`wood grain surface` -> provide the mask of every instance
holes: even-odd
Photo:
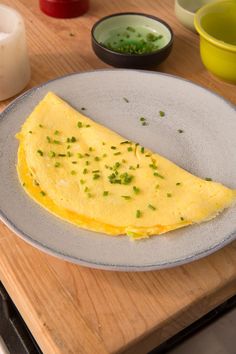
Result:
[[[36,250],[14,235],[7,227],[0,223],[0,279],[4,284],[44,353],[49,354],[86,354],[119,353],[142,354],[147,352],[188,325],[219,304],[236,293],[236,242],[208,257],[190,264],[172,269],[152,272],[134,273],[123,273],[94,270],[67,263]],[[48,17],[39,11],[37,0],[5,0],[1,2],[18,10],[25,19],[29,52],[32,71],[32,77],[27,89],[48,80],[69,73],[108,67],[93,54],[90,43],[90,31],[93,24],[98,18],[114,12],[135,11],[148,13],[162,18],[170,24],[175,34],[174,48],[169,58],[157,70],[184,77],[209,88],[236,103],[236,87],[222,82],[209,75],[204,68],[199,57],[198,36],[182,27],[174,17],[173,0],[128,0],[124,1],[112,0],[91,0],[91,10],[81,18],[69,20],[60,20]],[[1,111],[11,101],[0,102]]]

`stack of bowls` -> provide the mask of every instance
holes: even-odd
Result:
[[[195,26],[200,36],[200,51],[202,60],[207,69],[213,74],[219,78],[228,82],[236,84],[236,1],[229,1],[226,0],[222,1],[218,1],[210,4],[203,7],[196,13],[194,23],[195,21]]]

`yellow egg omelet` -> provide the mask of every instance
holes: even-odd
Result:
[[[219,183],[203,180],[189,173],[163,157],[133,142],[127,140],[112,131],[81,114],[53,93],[48,93],[28,118],[17,135],[20,142],[18,153],[17,169],[19,178],[29,196],[51,213],[83,228],[112,235],[119,235],[126,234],[134,238],[146,237],[159,234],[195,223],[199,223],[215,217],[219,212],[233,204],[236,199],[236,191],[230,189]]]

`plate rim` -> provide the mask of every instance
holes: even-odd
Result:
[[[219,243],[206,250],[197,253],[188,257],[179,259],[172,262],[167,262],[159,264],[133,265],[120,265],[91,261],[89,261],[65,254],[58,250],[56,250],[34,239],[16,226],[0,208],[0,220],[12,231],[23,240],[32,246],[48,254],[56,257],[79,265],[98,269],[114,271],[148,271],[171,268],[189,263],[198,260],[211,254],[222,248],[232,242],[236,239],[236,229],[231,233],[225,236],[225,238]],[[92,70],[81,72],[74,72],[49,80],[31,88],[17,97],[11,102],[6,107],[0,114],[0,124],[11,110],[12,110],[23,100],[37,90],[47,85],[52,82],[61,80],[71,76],[98,73],[123,71],[150,74],[148,75],[166,76],[179,81],[183,81],[198,87],[202,90],[214,95],[219,99],[223,100],[226,104],[236,111],[236,105],[219,94],[190,80],[170,74],[161,72],[155,72],[146,70],[120,69],[99,69],[97,70]]]

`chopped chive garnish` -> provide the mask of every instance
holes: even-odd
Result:
[[[84,190],[86,193],[89,192],[89,188],[87,187],[86,186]]]
[[[99,173],[101,171],[97,170],[93,170],[92,173]]]
[[[88,157],[91,156],[87,153],[85,153],[84,156]]]
[[[88,173],[88,169],[85,168],[83,171],[83,174],[87,174]]]
[[[34,179],[34,184],[37,186],[39,186],[39,183],[35,180]]]
[[[72,135],[70,142],[71,140],[71,144],[72,143],[76,142],[76,138],[73,136]]]
[[[91,162],[87,161],[84,163],[88,166],[90,163]]]
[[[57,130],[55,130],[54,133],[54,135],[59,135],[59,131]]]
[[[141,147],[141,152],[143,155],[144,151],[144,147]]]
[[[43,152],[41,150],[37,150],[37,153],[41,156],[43,156]]]
[[[82,107],[81,110],[83,110],[83,111],[87,109],[84,107]]]
[[[157,166],[153,163],[154,164],[149,164],[149,167],[155,170],[157,169]]]
[[[124,141],[120,143],[121,145],[124,144],[131,144],[131,142],[129,141]]]
[[[116,162],[113,167],[114,170],[118,169],[121,165],[119,162]]]
[[[93,175],[93,179],[95,180],[100,178],[100,175],[96,173]]]
[[[146,120],[146,118],[142,117],[140,117],[140,121],[143,122],[147,121]]]
[[[85,180],[81,179],[80,180],[80,184],[85,184]]]
[[[94,196],[90,193],[87,194],[88,198],[92,198]]]
[[[109,147],[114,150],[116,150],[116,147],[114,146]]]
[[[116,156],[121,155],[121,152],[117,152],[112,155]]]
[[[38,127],[43,128],[43,125],[41,124],[38,125],[40,126]]]
[[[141,216],[141,212],[142,211],[138,210],[136,212],[136,218],[140,218]]]
[[[72,170],[71,173],[71,175],[76,175],[76,171],[74,170]]]
[[[146,154],[145,157],[150,157],[151,155],[150,154]]]
[[[184,221],[184,219],[181,215],[180,220],[183,221]]]
[[[77,155],[79,159],[80,157],[80,159],[84,157],[81,153],[78,153]]]
[[[127,103],[129,103],[129,100],[125,97],[123,97],[123,100]]]
[[[100,159],[97,155],[94,159],[96,161],[100,161]]]
[[[49,144],[50,142],[51,144],[51,139],[48,135],[46,138]]]
[[[121,184],[126,185],[130,183],[133,179],[133,176],[128,174],[127,172],[124,173],[120,175],[119,176],[117,171],[114,171],[116,172],[108,176],[109,182],[112,184]]]
[[[32,134],[32,131],[30,129],[29,133]]]
[[[54,167],[58,168],[56,167],[60,167],[61,164],[58,162],[56,162],[54,166]]]
[[[108,191],[104,191],[103,194],[103,196],[108,196],[109,192]]]
[[[83,124],[82,126],[82,122],[78,121],[77,126],[78,128],[82,128]]]
[[[133,149],[132,147],[128,147],[127,150],[128,151],[130,152],[134,150]]]
[[[139,194],[140,193],[140,189],[135,186],[133,186],[133,190],[135,194]]]
[[[43,196],[46,196],[46,193],[43,191],[42,191],[39,193]]]
[[[135,28],[134,28],[130,26],[126,27],[126,30],[131,32],[135,32]]]
[[[135,167],[131,166],[130,165],[129,170],[135,170]]]
[[[89,151],[91,152],[95,150],[91,147],[89,147]]]
[[[208,181],[212,181],[212,178],[206,177],[205,180]]]
[[[25,182],[21,185],[24,187],[26,186]]]
[[[159,173],[155,172],[153,175],[156,177],[158,177],[162,179],[164,179],[164,176],[160,175]]]
[[[147,126],[149,124],[146,122],[142,122],[142,126]]]
[[[59,157],[65,157],[67,155],[65,154],[58,154]]]
[[[71,145],[69,145],[68,144],[67,149],[70,149],[71,147]]]
[[[169,198],[173,196],[172,195],[171,193],[167,193],[167,197]]]
[[[107,144],[104,142],[102,142],[103,147],[105,145]]]
[[[155,42],[158,38],[157,36],[150,32],[150,34],[149,32],[146,36],[147,40],[151,42]]]
[[[103,154],[102,156],[103,158],[107,157],[107,154]]]
[[[91,125],[87,124],[86,127],[87,128],[91,127]]]
[[[164,117],[165,116],[165,112],[163,111],[159,111],[159,113],[160,117]]]
[[[176,186],[180,186],[181,184],[182,183],[178,182],[177,181]]]
[[[72,164],[77,164],[77,161],[72,161]]]
[[[178,129],[178,131],[180,134],[184,132],[184,130],[180,129]]]
[[[122,159],[122,163],[126,163],[127,161],[124,159]]]
[[[149,203],[148,208],[149,208],[153,210],[156,210],[156,207],[150,204]]]
[[[54,151],[50,151],[49,153],[49,157],[53,158],[54,156],[55,158],[56,154]]]
[[[68,150],[67,155],[68,157],[72,157],[74,155],[69,151]]]
[[[131,198],[131,197],[126,195],[122,195],[121,197],[127,200],[130,200]]]
[[[136,168],[139,168],[141,166],[138,164],[137,163]]]
[[[61,142],[57,140],[53,140],[53,143],[56,144],[60,145],[61,143]]]

